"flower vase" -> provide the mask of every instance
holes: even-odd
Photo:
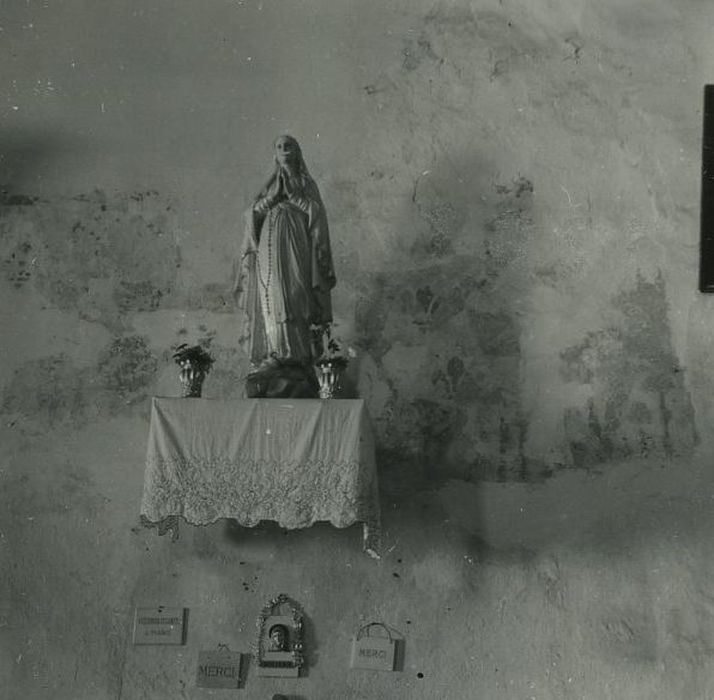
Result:
[[[339,388],[339,380],[342,368],[330,362],[326,362],[317,365],[317,375],[319,386],[319,398],[324,399],[334,398],[335,393]]]
[[[182,398],[201,398],[202,386],[206,375],[205,371],[198,369],[191,365],[182,366],[179,377],[182,385]]]

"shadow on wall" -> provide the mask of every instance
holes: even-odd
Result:
[[[577,551],[585,549],[606,554],[616,551],[628,552],[650,542],[654,544],[672,538],[685,542],[687,538],[710,527],[709,496],[711,478],[684,463],[654,466],[645,460],[615,463],[610,476],[596,478],[584,471],[562,472],[537,489],[525,484],[512,484],[506,488],[496,483],[470,483],[460,480],[449,481],[430,495],[441,507],[441,521],[436,511],[433,516],[434,528],[440,522],[461,532],[466,548],[477,558],[501,558],[513,554],[528,557],[558,545]],[[384,507],[388,517],[389,506],[385,503]]]
[[[564,349],[559,355],[560,375],[548,390],[561,398],[561,426],[540,442],[551,440],[554,454],[565,455],[550,463],[527,454],[530,418],[523,406],[523,320],[528,315],[534,271],[529,266],[527,244],[534,231],[533,184],[521,175],[508,183],[497,183],[469,209],[449,188],[455,166],[451,164],[427,183],[416,182],[412,199],[414,223],[405,215],[400,227],[404,232],[417,228],[417,239],[384,264],[385,272],[376,273],[361,282],[355,311],[358,340],[370,369],[361,376],[363,397],[382,393],[386,398],[370,405],[378,436],[379,459],[385,489],[396,496],[456,478],[469,482],[488,481],[539,482],[564,469],[574,467],[595,473],[623,460],[690,457],[699,441],[691,399],[673,346],[665,281],[661,272],[650,280],[639,274],[614,291],[600,290],[605,303],[602,326],[586,333],[581,342]],[[471,165],[458,168],[466,180]]]
[[[13,197],[12,192],[29,191],[35,188],[37,173],[46,171],[49,163],[53,160],[69,153],[76,154],[82,149],[82,143],[71,134],[41,130],[19,129],[12,132],[5,131],[0,137],[0,167],[3,173],[2,180],[2,187],[5,197]],[[13,203],[27,203],[19,200]]]
[[[376,386],[389,396],[373,415],[377,432],[380,463],[386,489],[390,490],[390,475],[396,475],[396,492],[457,476],[469,480],[531,481],[544,477],[548,468],[525,455],[528,421],[521,408],[521,333],[519,316],[529,294],[525,247],[533,225],[533,183],[520,175],[510,182],[492,185],[490,192],[472,192],[464,182],[484,183],[483,163],[476,159],[460,162],[446,161],[416,178],[410,206],[400,225],[402,241],[393,258],[385,261],[383,272],[373,274],[359,284],[355,326],[359,344],[371,368],[371,376],[361,378],[373,394]]]

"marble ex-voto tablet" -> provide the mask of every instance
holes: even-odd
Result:
[[[238,652],[232,652],[226,649],[199,651],[196,686],[206,688],[239,688],[241,679],[241,667],[242,655]]]
[[[151,608],[136,608],[135,613],[133,644],[138,645],[182,645],[185,641],[187,608],[159,606]]]

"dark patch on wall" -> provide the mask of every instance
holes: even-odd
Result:
[[[502,409],[484,416],[479,423],[478,439],[475,440],[470,462],[461,469],[460,476],[469,481],[522,481],[526,482],[539,481],[552,476],[557,466],[532,457],[526,454],[525,447],[530,425],[518,406],[506,404]]]
[[[402,53],[403,59],[402,66],[403,70],[408,72],[416,70],[423,61],[427,60],[435,62],[439,64],[443,63],[444,59],[436,54],[428,37],[424,31],[415,39],[410,37],[406,40]]]
[[[412,479],[436,480],[456,476],[472,480],[528,480],[544,476],[549,469],[524,455],[528,426],[520,407],[520,329],[507,299],[479,283],[488,273],[489,259],[463,256],[449,263],[374,278],[371,294],[363,296],[357,306],[358,345],[372,356],[384,374],[391,396],[386,408],[375,419],[380,450],[392,461],[382,467],[386,470],[411,470]],[[420,348],[416,356],[426,358],[424,366],[409,366],[410,348]],[[405,353],[389,354],[396,342],[408,348]]]
[[[30,418],[44,425],[53,426],[59,423],[84,424],[88,408],[89,377],[73,364],[67,355],[60,354],[22,363],[4,390],[2,398],[2,412],[8,414],[19,414],[24,418]]]
[[[534,187],[532,182],[523,176],[520,176],[509,185],[494,184],[494,188],[497,194],[505,196],[512,195],[517,199],[524,195],[531,194],[534,192]]]
[[[444,453],[451,442],[466,425],[466,413],[456,405],[443,401],[425,399],[401,400],[395,397],[378,420],[380,438],[378,448],[381,472],[385,477],[385,482],[395,482],[394,494],[424,482],[439,481],[445,477]]]
[[[169,217],[170,205],[154,191],[110,195],[100,190],[74,197],[43,200],[19,194],[5,200],[0,221],[0,259],[6,279],[19,288],[29,283],[56,308],[77,313],[83,318],[100,322],[118,331],[123,325],[122,316],[131,312],[151,310],[161,307],[174,290],[177,267],[180,263],[179,252],[174,242],[174,225]]]
[[[391,291],[387,287],[386,277],[382,274],[374,274],[367,284],[363,283],[362,288],[357,290],[358,295],[355,306],[355,330],[361,347],[369,351],[378,358],[385,353],[389,346],[383,334],[387,316],[387,308],[378,301]]]
[[[521,407],[521,356],[519,307],[528,291],[527,248],[533,229],[532,213],[534,185],[527,177],[519,175],[498,188],[498,198],[486,201],[479,212],[480,229],[471,234],[468,228],[478,225],[454,185],[452,167],[427,172],[416,178],[411,200],[427,231],[396,266],[384,261],[389,274],[377,274],[360,279],[356,315],[357,345],[376,362],[390,397],[381,414],[375,417],[380,449],[393,461],[384,468],[400,471],[399,462],[418,479],[434,480],[455,477],[471,480],[534,480],[551,474],[552,467],[525,454],[529,425]],[[483,246],[482,254],[455,255],[452,241],[473,235]],[[448,430],[438,416],[448,416]]]
[[[488,262],[488,274],[494,277],[510,267],[524,268],[527,261],[527,243],[533,228],[532,213],[534,189],[533,183],[522,175],[508,185],[495,185],[495,189],[502,197],[497,203],[494,211],[488,217],[485,222],[484,253]]]
[[[520,356],[520,350],[519,329],[512,317],[503,311],[495,312],[473,310],[469,312],[470,320],[474,327],[478,340],[479,346],[483,354],[489,356]]]
[[[151,351],[145,338],[140,336],[128,336],[115,339],[106,349],[99,354],[97,369],[100,380],[103,387],[116,393],[126,399],[134,398],[152,382],[158,366],[157,359]]]
[[[583,46],[583,39],[577,36],[570,36],[565,38],[565,44],[567,45],[570,52],[568,56],[563,60],[573,60],[576,64],[580,63]]]
[[[445,34],[458,37],[466,37],[473,38],[477,36],[479,29],[479,24],[473,11],[466,7],[438,3],[424,17],[424,25],[439,34]]]
[[[434,183],[433,178],[420,176],[416,179],[412,196],[412,200],[420,217],[428,225],[428,232],[418,240],[412,252],[413,255],[425,254],[429,257],[436,258],[441,258],[453,252],[452,238],[457,235],[464,224],[466,216],[449,197],[444,187],[440,187]]]
[[[114,302],[121,313],[128,313],[134,311],[151,311],[159,308],[163,294],[162,290],[158,288],[151,282],[147,280],[137,282],[125,281],[121,280],[114,288],[113,293],[113,298]]]
[[[7,188],[0,188],[0,205],[4,207],[6,206],[10,207],[19,206],[33,206],[40,198],[36,196],[30,196],[23,194],[17,194],[12,192]]]
[[[171,307],[189,310],[194,309],[218,313],[235,313],[235,302],[229,284],[207,283],[197,287],[177,291],[171,295],[170,303]]]
[[[672,346],[664,279],[661,273],[651,281],[638,274],[634,286],[617,294],[611,303],[618,317],[608,328],[588,333],[579,344],[566,349],[561,354],[563,378],[567,381],[591,385],[593,392],[586,405],[568,409],[564,416],[565,431],[575,466],[589,468],[617,459],[654,456],[669,457],[690,455],[698,442],[692,403],[684,381],[684,373]]]
[[[138,336],[118,337],[99,353],[97,365],[80,368],[64,353],[22,363],[16,370],[3,392],[0,404],[2,413],[19,415],[23,420],[50,427],[65,424],[77,427],[96,420],[121,413],[146,398],[153,383],[158,365],[157,359],[150,350],[145,338]]]
[[[17,244],[4,255],[1,263],[4,277],[8,282],[12,283],[15,288],[22,288],[30,279],[32,275],[31,271],[33,247],[29,242],[22,242]]]
[[[439,3],[424,16],[421,35],[442,64],[449,64],[454,67],[459,78],[463,77],[465,69],[463,56],[472,55],[479,65],[491,65],[490,81],[506,77],[512,72],[533,64],[544,52],[543,41],[534,39],[524,32],[519,23],[514,21],[507,11],[482,10],[475,12],[468,8],[443,3]],[[553,43],[547,53],[559,56],[559,46]],[[422,61],[413,60],[417,68]]]

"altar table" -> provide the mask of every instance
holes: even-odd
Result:
[[[373,433],[363,400],[279,399],[232,400],[189,398],[153,398],[141,514],[144,525],[157,525],[161,535],[170,530],[174,538],[178,535],[179,517],[194,525],[207,525],[227,517],[248,528],[270,519],[289,529],[307,527],[318,521],[327,521],[340,528],[362,521],[365,550],[375,557],[379,547],[380,517]]]

